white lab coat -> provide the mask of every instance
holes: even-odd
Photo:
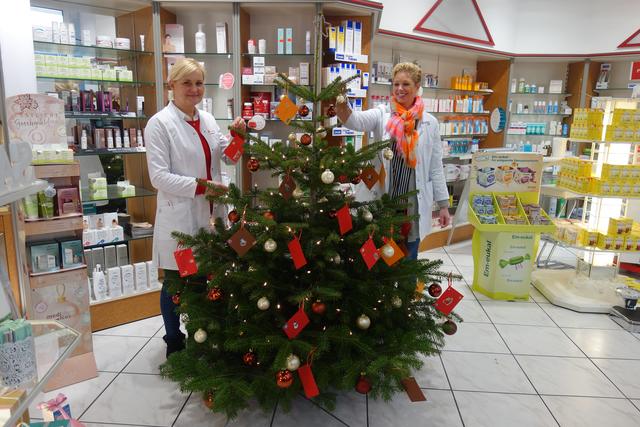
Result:
[[[449,199],[442,161],[442,148],[437,119],[425,111],[418,128],[419,138],[417,149],[417,163],[415,171],[416,189],[420,191],[417,196],[419,220],[419,232],[421,242],[431,231],[433,205],[434,201],[444,201]],[[355,131],[373,132],[375,141],[390,139],[385,127],[391,113],[388,106],[383,105],[364,111],[353,111],[344,126]],[[354,190],[357,200],[365,201],[380,198],[383,193],[389,192],[391,171],[391,162],[378,155],[373,162],[376,171],[380,171],[380,163],[384,164],[386,175],[385,184],[383,189],[377,184],[370,191],[363,182],[359,183]]]
[[[174,230],[193,235],[201,228],[210,229],[210,203],[203,195],[195,196],[196,184],[195,178],[207,178],[206,163],[201,142],[195,129],[185,121],[185,115],[171,102],[149,120],[144,132],[147,151],[147,161],[151,183],[158,190],[153,242],[153,261],[160,269],[177,270],[174,254],[178,243],[170,236]],[[211,151],[211,175],[213,181],[221,182],[221,159],[229,141],[222,133],[213,116],[199,109],[200,129],[208,143]],[[226,206],[214,205],[213,216],[226,218]]]

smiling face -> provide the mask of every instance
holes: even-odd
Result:
[[[407,109],[412,106],[419,88],[418,84],[414,82],[409,73],[400,70],[393,78],[393,84],[392,93],[398,103]]]
[[[201,71],[195,69],[194,71],[177,80],[169,82],[169,87],[172,89],[174,98],[174,103],[182,110],[188,114],[191,112],[195,113],[195,106],[202,101],[204,93],[204,77]]]

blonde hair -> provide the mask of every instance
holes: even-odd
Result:
[[[404,63],[399,63],[394,66],[392,73],[393,78],[395,79],[396,75],[401,72],[407,73],[411,79],[417,86],[421,86],[422,76],[422,70],[417,64],[409,62],[402,62]]]
[[[194,59],[192,58],[182,58],[175,63],[171,68],[168,78],[168,82],[181,80],[181,79],[195,71],[201,71],[204,81],[205,78],[205,71],[204,66]]]

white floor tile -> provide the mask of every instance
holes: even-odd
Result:
[[[279,406],[277,409],[272,425],[275,427],[298,427],[302,426],[317,427],[344,427],[344,424],[334,417],[304,398],[300,397],[293,402],[290,412],[286,412]],[[366,418],[366,411],[361,415]]]
[[[149,337],[154,336],[163,325],[162,316],[155,316],[150,318],[122,325],[112,328],[99,331],[93,334],[96,335],[113,335],[126,336]]]
[[[82,424],[86,427],[147,427],[149,426],[142,425],[122,424],[114,424],[94,423],[84,423]]]
[[[529,326],[513,325],[496,325],[498,331],[513,354],[553,356],[580,357],[585,357],[582,352],[564,333],[560,328],[554,327]]]
[[[63,393],[67,398],[70,406],[71,414],[74,418],[80,417],[84,412],[115,377],[116,373],[104,372],[99,372],[98,377],[49,392],[45,393],[40,393],[33,401],[29,408],[29,412],[32,417],[37,418],[42,416],[42,412],[37,407],[40,403],[55,398],[59,393]]]
[[[535,391],[512,355],[498,354],[488,354],[453,352],[442,352],[442,359],[453,390],[513,393],[535,393]]]
[[[428,401],[411,402],[405,393],[397,393],[390,402],[369,399],[369,427],[415,427],[419,426],[440,427],[455,427],[463,425],[460,419],[453,396],[451,391],[437,390],[423,390]]]
[[[627,427],[637,427],[639,424],[640,414],[627,399],[611,399],[579,397],[551,396],[543,396],[544,400],[562,427],[600,427],[604,426]]]
[[[130,361],[150,338],[138,337],[108,336],[109,335],[93,335],[93,346],[98,370],[102,371],[119,372]]]
[[[416,381],[421,388],[450,389],[448,381],[446,377],[440,356],[437,355],[428,357],[422,356],[419,357],[425,362],[423,366],[420,370],[413,373],[413,375]]]
[[[513,324],[539,326],[556,326],[545,312],[535,303],[499,301],[480,301],[488,315],[495,324]]]
[[[515,356],[539,394],[582,396],[603,397],[623,397],[615,387],[593,364],[588,358],[568,358],[533,356]]]
[[[557,424],[539,396],[531,395],[524,395],[470,392],[455,391],[454,394],[464,422],[466,427],[532,427],[557,426]]]
[[[640,360],[628,360],[606,359],[593,359],[593,361],[604,373],[623,393],[626,397],[631,398],[640,399],[640,382],[638,382],[638,376],[640,373]]]
[[[624,330],[573,329],[564,329],[567,334],[589,357],[598,358],[612,358],[635,359],[640,359],[640,341]]]
[[[550,304],[545,304],[541,303],[540,306],[551,318],[557,325],[563,328],[582,328],[587,329],[591,328],[621,330],[620,326],[614,322],[605,314],[583,313],[577,312]]]
[[[463,298],[462,302],[467,301],[476,301],[475,295],[471,289],[466,283],[465,281],[456,281],[453,285],[454,289],[455,289],[462,294],[464,298]],[[446,283],[443,283],[443,291],[447,289]],[[459,310],[457,306],[455,310]]]
[[[531,286],[530,287],[530,292],[529,290],[530,298],[530,299],[538,303],[549,303],[549,302],[544,295],[539,292],[535,287]]]
[[[638,408],[639,411],[640,409],[640,400],[636,400],[638,399],[634,400],[631,400],[634,405]]]
[[[231,420],[227,420],[227,417],[222,413],[215,413],[208,409],[204,404],[200,393],[193,393],[184,407],[174,425],[174,427],[224,427],[228,426],[241,427],[269,427],[272,415],[272,411],[265,413],[257,403],[253,403],[249,408],[239,413],[237,417]]]
[[[89,422],[106,423],[118,423],[139,425],[170,426],[176,418],[180,410],[187,399],[188,395],[180,392],[177,384],[163,379],[156,375],[124,374],[118,376],[87,411],[80,420]]]
[[[353,391],[349,392],[341,392],[337,393],[336,403],[335,407],[332,411],[326,410],[344,423],[353,427],[366,427],[367,423],[366,396]]]
[[[123,372],[131,373],[160,374],[159,366],[166,361],[166,343],[160,338],[151,338],[140,351],[126,367]]]
[[[464,322],[479,323],[491,323],[490,319],[487,316],[479,303],[472,297],[466,297],[455,307],[455,312],[463,318]],[[464,288],[471,290],[466,286],[460,286],[454,287],[459,291]]]
[[[493,353],[509,353],[508,349],[492,324],[472,323],[460,322],[456,334],[445,337],[445,345],[444,350],[459,351],[484,352]]]
[[[473,268],[474,266],[474,259],[473,255],[468,254],[456,253],[451,253],[453,254],[449,254],[449,256],[457,267],[468,267]]]
[[[461,242],[455,243],[444,247],[445,251],[450,254],[460,253],[463,254],[472,254],[472,240],[466,240]]]

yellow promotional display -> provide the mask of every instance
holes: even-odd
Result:
[[[552,233],[555,227],[549,217],[538,205],[541,174],[543,170],[542,155],[533,153],[511,152],[487,152],[473,154],[469,199],[469,220],[475,227],[472,244],[474,259],[474,272],[473,289],[495,299],[511,300],[516,299],[528,299],[532,268],[537,248],[538,233]]]

